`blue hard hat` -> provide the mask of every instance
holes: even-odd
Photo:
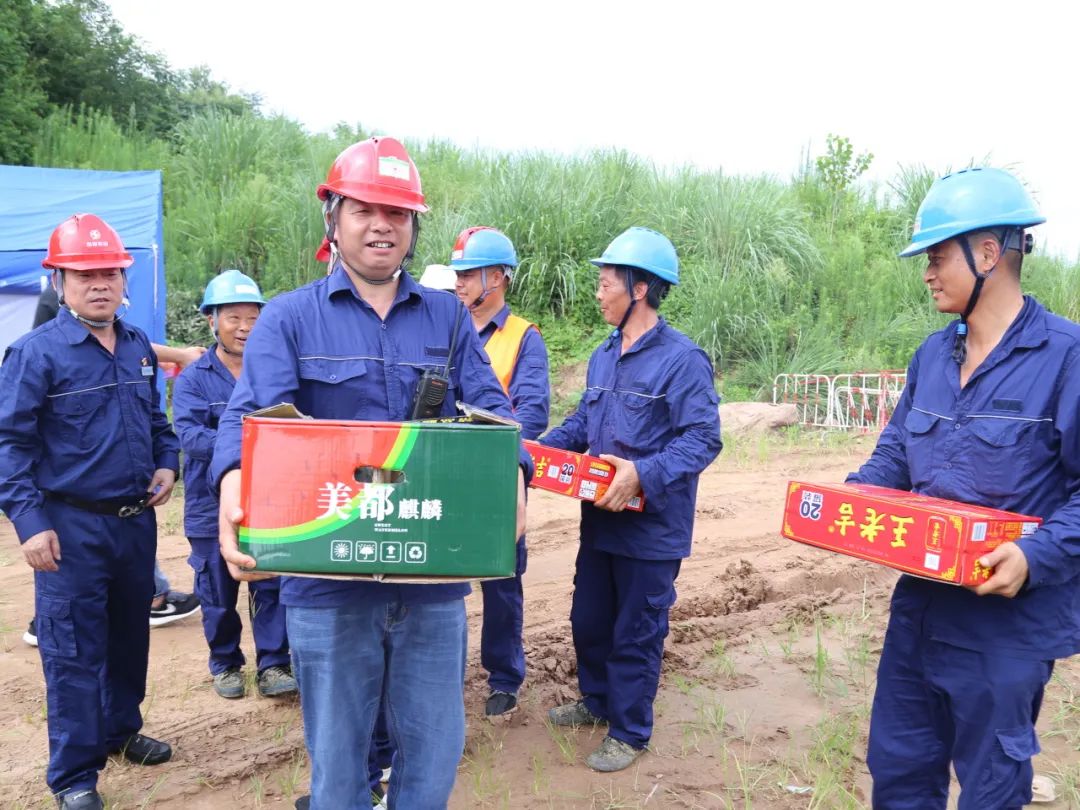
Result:
[[[493,228],[485,226],[466,228],[459,235],[451,254],[450,268],[456,272],[495,266],[514,268],[518,265],[518,258],[512,242],[505,234]]]
[[[934,182],[920,206],[915,221],[911,243],[899,254],[902,258],[917,255],[933,246],[965,233],[1002,226],[1024,228],[1044,223],[1047,219],[1040,215],[1030,195],[1016,177],[1004,170],[992,168],[971,168],[947,175]]]
[[[593,265],[600,266],[611,265],[628,266],[646,271],[674,285],[679,284],[679,265],[677,253],[671,241],[664,235],[654,230],[642,227],[631,227],[613,240],[608,246],[600,258],[590,260]]]
[[[230,304],[251,303],[262,306],[266,303],[256,282],[240,271],[235,269],[228,269],[223,271],[209,282],[206,288],[200,310],[204,314],[217,307]]]

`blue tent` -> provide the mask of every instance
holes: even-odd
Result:
[[[95,213],[116,229],[135,261],[128,273],[130,307],[124,322],[140,327],[154,343],[165,343],[166,294],[163,243],[162,175],[160,171],[117,172],[27,167],[0,165],[0,357],[8,345],[31,328],[36,302],[48,273],[41,265],[51,233],[59,223],[74,213]]]

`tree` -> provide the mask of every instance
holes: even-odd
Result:
[[[28,34],[34,9],[32,0],[6,0],[0,7],[0,162],[13,163],[25,163],[29,161],[41,118],[49,109],[47,95],[41,85],[30,55],[30,38]]]

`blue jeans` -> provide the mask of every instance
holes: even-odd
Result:
[[[154,597],[155,599],[163,595],[167,595],[170,590],[170,582],[155,560],[153,572],[154,584]]]
[[[289,607],[285,613],[294,669],[300,687],[306,746],[312,763],[311,810],[370,810],[367,757],[381,701],[395,752],[389,794],[389,806],[422,810],[441,810],[447,806],[464,746],[465,724],[463,693],[467,629],[464,600],[459,598],[443,602],[406,605],[396,601],[358,604],[341,607]]]

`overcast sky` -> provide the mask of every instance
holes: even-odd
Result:
[[[282,112],[318,132],[342,120],[399,137],[445,138],[464,146],[573,152],[594,147],[621,147],[664,164],[690,163],[735,174],[768,173],[787,178],[798,168],[802,153],[821,154],[827,133],[838,133],[875,156],[869,177],[888,181],[901,164],[923,164],[938,172],[989,156],[992,164],[1013,169],[1028,183],[1049,221],[1035,232],[1041,243],[1074,259],[1080,252],[1080,163],[1077,159],[1077,33],[1080,14],[1071,3],[937,2],[718,2],[576,0],[456,2],[342,0],[279,3],[247,0],[109,0],[122,26],[178,69],[204,64],[232,88],[260,94],[267,112]]]

